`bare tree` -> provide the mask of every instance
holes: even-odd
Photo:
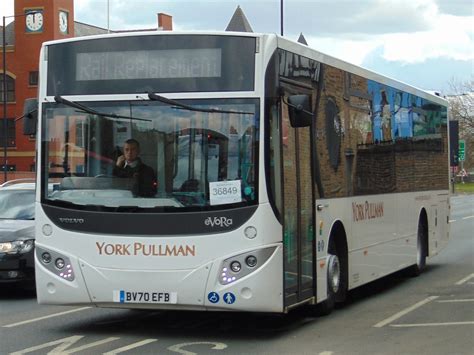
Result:
[[[461,167],[472,174],[474,170],[474,75],[471,79],[463,82],[457,82],[453,80],[449,83],[453,94],[446,97],[449,102],[450,114],[450,120],[457,120],[459,123],[459,138],[465,141],[465,160],[460,163]]]
[[[460,129],[460,133],[471,134],[474,132],[474,76],[469,80],[463,81],[458,81],[452,80],[449,84],[453,94],[448,96],[447,97],[450,105],[451,119],[459,121]]]

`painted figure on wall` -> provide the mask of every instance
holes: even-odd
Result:
[[[392,139],[392,130],[391,123],[392,119],[391,115],[390,104],[388,100],[387,95],[385,90],[384,89],[381,93],[381,105],[380,103],[381,111],[381,119],[382,137],[382,141],[391,141]]]

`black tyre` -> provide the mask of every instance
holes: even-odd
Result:
[[[345,269],[344,271],[341,257],[343,257],[336,248],[333,242],[331,241],[328,252],[329,253],[327,269],[327,299],[318,305],[316,309],[317,314],[323,316],[331,313],[335,306],[336,302],[341,302],[345,300],[347,288]]]
[[[417,242],[417,255],[416,264],[409,268],[409,275],[413,277],[419,276],[422,273],[426,266],[427,246],[428,231],[427,226],[425,220],[420,220],[418,225]]]

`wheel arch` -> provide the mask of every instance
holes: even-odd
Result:
[[[347,235],[343,224],[341,220],[336,220],[331,227],[329,235],[328,244],[328,252],[330,251],[329,248],[331,245],[335,245],[338,251],[339,251],[343,254],[348,254]]]

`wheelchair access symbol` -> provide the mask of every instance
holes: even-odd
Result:
[[[236,298],[234,294],[229,292],[228,292],[223,295],[223,301],[227,304],[233,304],[235,302]]]
[[[208,295],[208,299],[210,302],[215,304],[215,303],[219,302],[219,298],[220,298],[218,294],[215,292],[210,292]]]

